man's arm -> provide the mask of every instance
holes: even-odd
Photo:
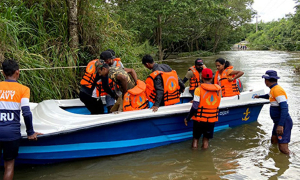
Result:
[[[228,78],[228,81],[231,82],[235,80],[236,79],[237,79],[243,75],[245,73],[242,71],[237,71],[233,70],[229,75],[236,75],[232,78]]]
[[[278,123],[278,126],[282,126],[282,128],[285,124],[285,122],[289,114],[288,113],[288,107],[287,100],[285,94],[285,92],[283,91],[279,91],[275,93],[274,94],[275,98],[278,103],[280,107],[280,119]],[[283,127],[282,129],[282,134],[283,132]]]
[[[185,86],[183,82],[180,78],[181,77],[178,77],[178,81],[180,88],[180,93],[183,93],[185,89]]]
[[[266,95],[255,95],[254,98],[258,98],[269,99],[269,94],[264,94]]]
[[[185,83],[190,79],[187,79],[185,76],[184,79],[183,78],[182,82]]]
[[[106,77],[101,77],[102,85],[105,92],[109,94],[109,95],[115,99],[117,99],[117,96],[115,92],[110,88],[109,83],[108,76]]]
[[[193,77],[193,72],[190,70],[188,70],[183,80],[184,85],[189,79],[190,81],[191,77]]]
[[[124,98],[124,96],[127,91],[127,82],[125,76],[121,74],[118,74],[116,78],[120,84],[118,85],[121,86],[122,91],[122,95]]]
[[[27,138],[31,140],[37,140],[37,136],[40,135],[42,135],[42,133],[34,132],[32,121],[32,114],[30,110],[29,102],[29,98],[23,98],[21,100],[21,107],[22,113],[24,120],[26,128]],[[31,94],[30,93],[29,89],[26,93],[27,93]],[[29,97],[29,95],[27,96]]]
[[[154,85],[156,93],[155,102],[153,106],[159,107],[162,101],[163,101],[163,97],[164,91],[163,83],[161,75],[158,75],[154,80]]]
[[[33,128],[32,119],[32,114],[30,110],[30,107],[28,106],[22,106],[21,109],[22,109],[22,113],[24,120],[25,123],[27,136],[30,136],[34,134],[35,133]]]
[[[190,122],[191,117],[194,116],[195,113],[197,113],[198,108],[200,101],[200,96],[197,96],[197,95],[199,91],[198,88],[195,90],[198,91],[198,92],[195,93],[192,106],[189,113],[185,119],[184,120],[186,127],[189,120]]]
[[[199,102],[195,101],[193,101],[193,103],[189,113],[186,118],[187,122],[188,121],[190,120],[193,115],[194,117],[194,115],[197,111],[199,104]]]
[[[284,126],[286,119],[288,115],[288,105],[286,101],[282,102],[279,103],[280,107],[280,111],[281,111],[280,115],[280,119],[278,125],[280,126]]]
[[[127,73],[131,75],[135,82],[136,83],[138,79],[137,76],[137,75],[134,69],[128,68],[124,68],[124,69]]]

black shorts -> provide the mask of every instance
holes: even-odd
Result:
[[[215,123],[203,122],[200,121],[200,122],[194,120],[193,125],[193,138],[199,139],[203,133],[203,137],[205,137],[209,139],[213,138],[214,129]]]
[[[5,161],[9,161],[15,159],[18,155],[20,143],[20,139],[16,139],[18,140],[8,141],[0,141],[0,158],[2,155],[2,151],[3,153],[3,160]]]

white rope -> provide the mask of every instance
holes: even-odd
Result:
[[[67,67],[54,67],[38,68],[30,68],[20,69],[20,71],[27,71],[40,70],[44,70],[59,69],[67,69],[80,68],[84,68],[87,66],[71,66]],[[159,62],[163,62],[176,60],[176,58],[172,59],[170,59],[158,61]],[[179,57],[182,59],[189,58],[197,55],[190,55],[192,56],[183,57]],[[123,63],[126,64],[140,64],[141,62],[139,63]],[[1,70],[0,70],[1,73],[3,71]]]

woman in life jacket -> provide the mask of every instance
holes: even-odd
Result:
[[[240,92],[237,85],[237,79],[243,75],[244,73],[245,72],[234,70],[233,71],[233,67],[230,63],[230,62],[222,58],[218,58],[215,62],[215,63],[217,70],[217,71],[214,78],[214,83],[220,85],[222,89],[222,97],[229,97],[237,95],[241,94],[240,93]]]

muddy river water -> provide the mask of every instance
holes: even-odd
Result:
[[[300,179],[300,76],[294,72],[294,65],[300,62],[300,53],[277,51],[226,51],[217,55],[203,58],[206,66],[210,68],[215,72],[216,70],[214,62],[217,58],[222,57],[229,61],[234,65],[234,69],[244,71],[245,75],[241,77],[245,91],[258,88],[264,88],[267,94],[270,90],[265,86],[264,81],[261,77],[267,70],[272,69],[277,71],[280,78],[279,83],[285,90],[288,96],[289,111],[292,117],[294,124],[292,131],[291,141],[289,145],[290,149],[293,153],[289,156],[280,153],[277,147],[270,144],[270,140],[273,123],[269,116],[269,105],[264,106],[256,122],[240,126],[215,133],[214,137],[210,142],[209,150],[193,150],[190,148],[191,140],[183,142],[138,152],[121,155],[88,159],[50,165],[36,166],[24,166],[16,167],[15,172],[15,180],[96,180],[100,179],[111,180],[118,179],[122,180],[131,179],[213,179],[253,179],[257,180],[272,179]],[[181,78],[183,78],[188,68],[193,64],[196,57],[190,57],[167,61],[166,63],[176,70]]]

